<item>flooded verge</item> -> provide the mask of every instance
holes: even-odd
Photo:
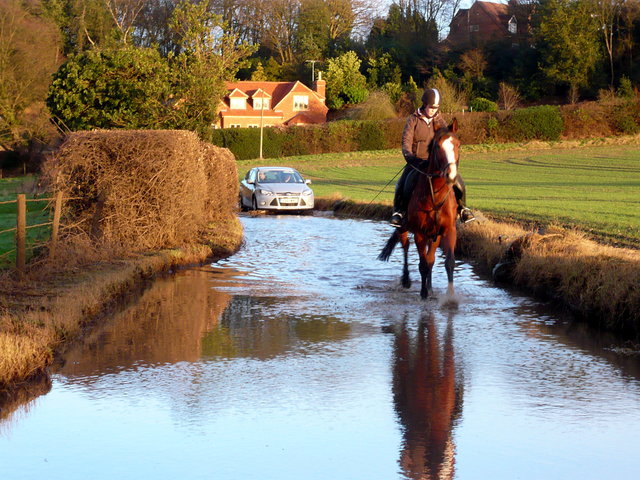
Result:
[[[308,216],[243,216],[247,244],[238,254],[210,266],[186,270],[158,280],[134,303],[115,315],[66,356],[66,363],[53,377],[49,393],[0,415],[0,470],[7,479],[139,478],[232,479],[396,479],[441,478],[473,479],[634,478],[640,474],[634,455],[640,435],[640,359],[616,340],[567,323],[535,301],[501,290],[476,275],[471,265],[459,262],[456,269],[458,308],[443,305],[447,278],[440,258],[434,271],[435,299],[420,301],[416,254],[411,256],[414,285],[409,291],[400,287],[401,255],[397,251],[389,264],[374,260],[390,232],[384,223]]]

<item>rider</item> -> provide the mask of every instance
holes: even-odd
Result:
[[[408,118],[404,128],[402,139],[402,153],[407,163],[401,176],[397,183],[394,198],[393,213],[390,224],[395,227],[401,227],[404,219],[412,192],[417,180],[417,175],[411,173],[424,161],[429,159],[429,146],[435,134],[434,126],[447,127],[446,123],[439,112],[440,94],[436,88],[425,90],[422,99],[422,107],[418,109]],[[476,219],[470,209],[466,207],[465,200],[466,195],[464,182],[458,173],[453,186],[458,206],[458,213],[462,222],[466,223]]]

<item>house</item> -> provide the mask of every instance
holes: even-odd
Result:
[[[261,126],[296,125],[325,123],[328,109],[325,103],[326,82],[322,80],[320,72],[318,78],[313,84],[313,90],[299,81],[291,82],[244,81],[226,82],[227,94],[221,102],[219,109],[219,118],[216,128],[247,127],[259,128]]]
[[[480,46],[493,41],[501,41],[510,40],[513,47],[526,43],[530,34],[530,27],[533,4],[521,4],[518,0],[511,0],[506,4],[482,1],[477,0],[469,9],[460,9],[453,18],[450,24],[450,30],[446,42],[452,47],[473,47]]]

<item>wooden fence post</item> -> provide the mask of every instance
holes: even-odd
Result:
[[[57,244],[59,228],[61,214],[62,204],[62,198],[63,196],[62,191],[58,191],[55,198],[54,214],[53,218],[51,239],[50,244],[49,257],[54,259],[56,252]]]
[[[24,274],[26,263],[26,194],[17,194],[17,208],[16,241],[16,266],[19,273]]]

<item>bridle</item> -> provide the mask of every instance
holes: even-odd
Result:
[[[441,169],[434,172],[425,172],[415,166],[411,165],[414,170],[427,178],[429,187],[429,191],[433,205],[433,209],[428,211],[435,211],[438,216],[439,211],[446,202],[453,187],[453,185],[448,182],[436,190],[434,190],[433,183],[433,178],[442,178],[447,176],[452,165],[456,165],[457,162],[448,162]],[[431,160],[436,158],[436,150],[440,148],[439,141],[444,134],[436,135],[431,143],[429,155],[430,163],[431,165]],[[442,200],[436,203],[436,194],[440,193],[445,188],[447,188],[447,192],[442,198]],[[448,129],[445,133],[449,133]]]

